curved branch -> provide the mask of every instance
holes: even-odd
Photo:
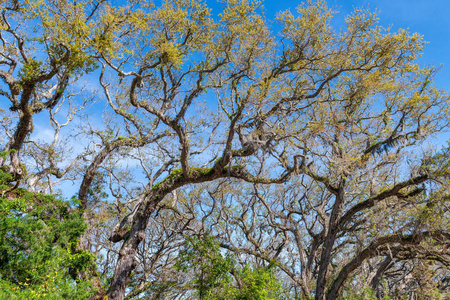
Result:
[[[355,214],[365,209],[372,207],[377,203],[387,198],[395,196],[399,198],[406,198],[414,196],[423,191],[424,189],[419,188],[414,190],[409,193],[405,194],[401,193],[401,189],[411,186],[417,185],[426,181],[429,179],[429,175],[425,174],[426,175],[421,175],[399,183],[395,185],[391,188],[383,191],[377,195],[370,198],[357,204],[351,208],[339,219],[338,223],[338,228],[342,228]]]
[[[407,235],[397,234],[381,237],[376,239],[347,264],[342,269],[333,283],[327,295],[327,299],[331,300],[337,298],[340,289],[350,274],[352,272],[357,268],[367,259],[376,255],[376,250],[381,246],[387,244],[417,245],[418,245],[426,238],[432,238],[436,240],[450,240],[450,232],[442,231],[426,231],[419,234],[413,234]]]

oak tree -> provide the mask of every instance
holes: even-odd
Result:
[[[347,17],[345,28],[337,30],[330,25],[334,12],[321,0],[301,4],[295,12],[281,11],[273,21],[267,20],[260,1],[223,0],[220,13],[215,15],[205,2],[194,0],[166,0],[159,7],[145,1],[131,1],[119,6],[103,1],[2,1],[0,95],[9,101],[4,108],[1,168],[12,175],[10,193],[21,184],[31,189],[53,192],[58,180],[72,180],[77,186],[78,207],[90,227],[78,246],[99,255],[98,269],[77,275],[80,280],[96,276],[97,298],[120,299],[136,297],[157,285],[164,289],[174,287],[161,273],[183,281],[174,268],[177,255],[188,235],[207,234],[216,238],[221,247],[258,267],[273,264],[293,297],[335,299],[358,282],[382,295],[382,278],[394,283],[396,275],[387,273],[412,260],[440,262],[428,268],[431,273],[448,264],[449,223],[435,221],[430,215],[447,218],[446,173],[434,166],[446,163],[443,155],[435,158],[420,148],[430,137],[448,128],[448,95],[433,84],[436,69],[418,64],[424,44],[420,35],[401,30],[395,33],[378,25],[376,15],[360,8]],[[34,119],[47,116],[52,128],[52,140],[41,140],[33,134]],[[81,89],[83,82],[97,80],[97,91]],[[364,283],[363,274],[370,274],[371,283]],[[349,281],[358,269],[361,278]],[[415,271],[428,265],[414,264]],[[74,147],[68,155],[67,145]]]

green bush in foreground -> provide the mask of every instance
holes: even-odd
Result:
[[[31,299],[87,299],[92,292],[89,282],[75,280],[77,274],[93,263],[94,256],[85,251],[77,250],[78,239],[84,232],[86,228],[80,212],[71,209],[69,203],[48,195],[33,193],[20,189],[9,191],[10,187],[7,183],[8,175],[0,170],[0,298]]]
[[[197,293],[199,299],[210,300],[267,300],[284,299],[283,290],[273,271],[273,266],[263,267],[254,267],[246,266],[242,267],[235,263],[233,255],[221,253],[219,245],[212,237],[206,236],[201,239],[195,236],[188,239],[178,257],[176,267],[179,270],[185,272],[193,272],[194,278],[189,284]]]

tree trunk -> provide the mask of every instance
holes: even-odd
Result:
[[[25,140],[28,134],[32,132],[33,126],[33,112],[30,107],[28,103],[31,97],[32,92],[34,89],[34,84],[24,85],[24,88],[20,103],[20,117],[18,125],[16,130],[13,136],[12,141],[10,148],[10,153],[11,167],[9,171],[15,178],[18,181],[23,178],[25,172],[21,169],[20,163],[19,152],[22,147]]]
[[[338,190],[335,197],[335,202],[330,217],[329,223],[328,232],[324,240],[323,249],[320,261],[315,296],[315,300],[324,300],[327,281],[327,274],[331,259],[331,255],[338,231],[338,220],[343,203],[344,199],[344,180],[341,180]]]
[[[373,291],[375,291],[375,294],[378,299],[382,299],[384,295],[383,294],[383,290],[384,289],[380,288],[381,279],[384,273],[389,266],[391,266],[392,260],[392,256],[387,256],[384,261],[380,263],[377,271],[375,275],[372,279],[370,283],[370,286]],[[394,251],[393,256],[397,255]]]
[[[138,209],[137,213],[130,231],[126,235],[122,246],[119,252],[119,256],[111,283],[107,295],[109,300],[123,300],[125,296],[125,291],[130,281],[130,276],[136,265],[135,256],[136,250],[145,236],[145,232],[150,215],[154,212],[157,204],[166,195],[158,195],[152,190]]]

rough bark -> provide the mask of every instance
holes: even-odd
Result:
[[[323,300],[325,297],[325,292],[327,280],[327,274],[331,259],[331,255],[338,231],[338,218],[343,205],[344,197],[344,185],[345,183],[342,179],[338,191],[335,197],[335,203],[334,203],[329,222],[328,232],[324,240],[323,246],[323,250],[321,256],[319,265],[319,269],[316,288],[315,299],[318,300]]]
[[[10,148],[10,153],[11,167],[9,171],[15,178],[18,181],[24,176],[23,171],[20,165],[19,151],[20,151],[27,136],[33,129],[33,113],[29,105],[29,101],[35,86],[35,84],[28,84],[23,86],[24,87],[20,103],[20,113],[21,113],[18,125],[16,130],[13,136],[12,142]]]
[[[376,292],[375,293],[377,298],[382,298],[382,291],[379,286],[381,282],[381,279],[384,273],[391,265],[392,262],[396,252],[395,252],[391,255],[393,256],[389,255],[379,264],[379,266],[375,275],[372,279],[370,283],[370,284],[371,289]]]

